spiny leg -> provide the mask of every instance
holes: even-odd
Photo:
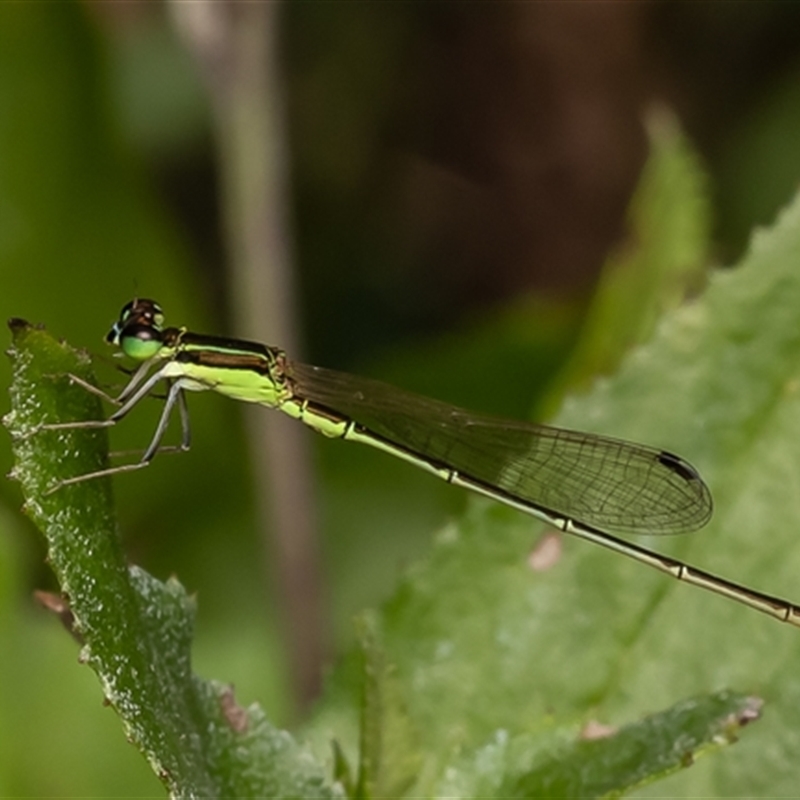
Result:
[[[123,402],[115,413],[105,420],[86,420],[58,423],[44,423],[35,428],[32,433],[43,431],[79,429],[99,429],[111,427],[126,416],[154,387],[159,381],[163,379],[162,370],[158,370],[154,373],[132,394]],[[139,372],[117,400],[124,399],[134,381],[138,379]],[[142,382],[140,377],[137,382]]]
[[[72,373],[67,373],[66,377],[70,380],[70,382],[99,397],[104,401],[117,406],[121,406],[124,402],[144,379],[152,366],[152,362],[149,361],[142,364],[132,373],[128,382],[117,397],[113,397],[98,387],[82,378]]]
[[[71,373],[67,373],[66,376],[72,384],[79,386],[88,392],[98,397],[105,402],[117,406],[121,405],[120,401],[116,398],[111,396],[95,385]]]
[[[157,448],[157,454],[171,454],[187,452],[191,446],[191,430],[185,391],[180,391],[177,402],[181,421],[182,435],[180,444],[174,445],[162,445]],[[111,458],[140,454],[147,452],[141,449],[135,450],[117,451],[110,453]],[[166,395],[162,398],[166,400]]]
[[[182,422],[183,433],[180,450],[188,450],[190,445],[190,435],[188,411],[181,382],[177,381],[171,384],[161,416],[152,440],[140,461],[83,474],[60,481],[49,489],[47,495],[52,493],[63,487],[106,476],[133,471],[146,467],[160,449],[160,444],[166,431],[172,411],[177,402]],[[149,382],[138,392],[112,417],[95,425],[90,424],[82,427],[107,427],[114,424],[131,409],[125,406],[134,405],[138,401],[140,392],[148,386]]]
[[[171,383],[163,411],[152,440],[144,454],[140,463],[144,465],[149,463],[159,450],[161,442],[166,431],[170,416],[176,403],[178,403],[182,426],[182,436],[181,449],[188,450],[190,445],[189,417],[181,381]]]

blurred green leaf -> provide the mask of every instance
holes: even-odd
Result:
[[[582,732],[559,730],[537,735],[524,734],[514,738],[498,733],[496,740],[461,760],[465,768],[451,770],[455,775],[436,791],[439,797],[460,796],[510,798],[567,798],[618,797],[634,788],[690,766],[696,758],[735,741],[740,728],[759,718],[761,704],[758,699],[721,692],[710,696],[684,701],[667,710],[617,730],[588,726]]]
[[[722,686],[765,697],[770,713],[733,759],[725,753],[669,780],[671,794],[691,796],[790,795],[797,779],[795,752],[800,743],[799,631],[723,598],[686,586],[639,564],[565,537],[562,554],[549,568],[537,572],[526,559],[544,526],[501,506],[476,499],[465,516],[442,530],[429,557],[415,564],[379,617],[379,635],[404,701],[422,759],[417,793],[430,793],[458,752],[480,747],[502,730],[512,737],[538,730],[547,718],[562,724],[596,717],[613,726]],[[745,585],[796,599],[800,564],[800,386],[800,202],[794,202],[770,231],[759,233],[739,269],[712,274],[706,293],[663,317],[650,341],[629,353],[614,377],[600,380],[588,395],[568,398],[555,424],[641,441],[683,454],[699,467],[714,492],[717,513],[708,528],[691,536],[660,539],[648,545]],[[342,709],[336,691],[320,723],[326,726]]]
[[[712,156],[717,176],[716,189],[719,236],[726,255],[737,258],[745,249],[752,230],[757,226],[768,225],[780,208],[792,199],[800,180],[800,153],[796,145],[796,131],[800,121],[800,72],[796,63],[787,65],[787,71],[776,76],[777,80],[760,93],[756,102],[744,104],[741,114],[722,141],[719,149]]]
[[[374,798],[402,797],[416,780],[420,759],[416,746],[416,737],[403,701],[401,690],[395,679],[393,666],[387,662],[383,651],[376,639],[375,621],[372,615],[364,614],[359,621],[361,654],[363,662],[362,683],[360,757],[359,778],[355,796],[367,800]]]
[[[47,537],[49,558],[73,618],[72,629],[83,643],[81,659],[98,673],[106,700],[119,713],[129,739],[139,747],[160,779],[175,796],[334,797],[337,791],[325,780],[322,768],[286,732],[273,728],[256,705],[246,710],[237,707],[230,688],[194,677],[189,659],[195,606],[175,578],[163,584],[136,567],[128,568],[117,534],[108,479],[88,481],[48,492],[60,479],[104,467],[108,453],[105,431],[70,430],[40,431],[40,423],[100,418],[99,398],[70,383],[70,373],[92,381],[88,359],[17,319],[11,324],[14,336],[12,410],[6,418],[17,458],[14,475],[22,485],[28,512]]]
[[[668,109],[659,106],[651,110],[647,118],[651,151],[628,211],[627,229],[624,242],[607,260],[586,316],[578,343],[553,384],[543,414],[557,409],[567,392],[582,388],[599,374],[612,374],[628,348],[650,339],[658,319],[667,311],[676,307],[689,295],[697,292],[703,283],[710,250],[711,214],[707,177],[696,154],[684,136],[675,117]]]

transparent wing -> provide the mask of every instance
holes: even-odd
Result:
[[[691,531],[704,525],[713,513],[710,492],[691,464],[668,452],[606,437],[476,414],[372,380],[330,370],[296,363],[287,366],[287,374],[294,383],[295,393],[355,422],[367,431],[436,464],[449,467],[497,492],[598,528],[638,533],[669,534]]]

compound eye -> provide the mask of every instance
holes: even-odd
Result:
[[[143,361],[155,356],[163,346],[159,332],[149,325],[128,325],[117,337],[119,345],[126,355],[136,360]]]

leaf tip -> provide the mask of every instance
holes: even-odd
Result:
[[[13,335],[16,335],[29,328],[32,327],[27,321],[21,318],[13,317],[6,322]]]

